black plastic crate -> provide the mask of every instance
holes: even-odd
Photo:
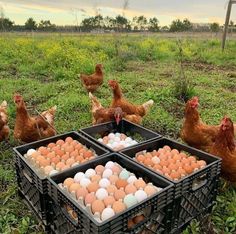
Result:
[[[50,216],[51,204],[49,201],[49,197],[47,194],[43,194],[39,192],[39,191],[34,184],[25,177],[22,171],[18,166],[19,165],[15,165],[18,187],[18,191],[20,196],[25,202],[38,220],[39,221],[44,225],[46,231],[47,229],[48,231],[48,226],[50,223]]]
[[[85,145],[89,148],[92,148],[96,153],[99,156],[103,155],[108,153],[108,151],[96,144],[80,134],[74,131],[59,135],[45,139],[31,143],[16,147],[13,149],[15,153],[15,160],[18,166],[22,171],[25,177],[35,186],[41,193],[46,194],[47,192],[47,177],[44,175],[42,175],[33,169],[29,162],[24,156],[24,154],[26,154],[29,149],[35,149],[41,146],[44,146],[48,144],[48,143],[55,142],[60,139],[64,139],[68,137],[72,137],[73,139],[77,140],[84,145]]]
[[[149,151],[157,150],[165,145],[171,146],[169,147],[180,151],[184,151],[196,156],[198,159],[205,160],[207,164],[204,168],[197,171],[177,181],[173,181],[162,175],[164,177],[173,183],[175,192],[174,193],[173,212],[170,218],[170,232],[172,231],[178,233],[181,229],[183,227],[193,219],[206,210],[216,199],[216,198],[221,167],[221,159],[207,153],[179,143],[175,141],[166,138],[162,138],[146,143],[135,146],[127,150],[123,150],[121,153],[126,157],[130,158],[138,164],[149,169],[149,170],[157,174],[159,173],[149,168],[142,164],[139,164],[134,158],[137,153],[145,150],[151,152]]]
[[[96,125],[91,127],[81,129],[80,132],[84,135],[98,144],[102,146],[111,152],[115,151],[104,144],[99,142],[97,138],[103,137],[109,134],[110,133],[115,133],[117,132],[127,134],[125,135],[130,136],[140,143],[148,142],[149,141],[161,137],[161,135],[139,125],[137,125],[126,120],[122,120],[117,126],[116,122],[109,122],[101,124]],[[127,149],[131,147],[127,147],[126,149]]]
[[[163,233],[167,228],[168,213],[167,211],[168,205],[173,202],[173,184],[139,165],[138,165],[122,155],[113,152],[112,154],[101,157],[85,164],[71,169],[49,178],[49,194],[56,204],[61,207],[61,209],[67,219],[77,228],[81,228],[82,233],[122,233],[137,233],[144,229],[148,228],[152,225],[156,226],[156,231],[153,233]],[[64,181],[65,178],[74,176],[78,172],[84,172],[89,168],[95,168],[99,163],[103,165],[110,160],[114,161],[132,172],[138,177],[142,177],[145,181],[151,182],[155,185],[163,188],[161,191],[140,203],[103,222],[98,222],[91,216],[65,191],[61,188],[58,184]],[[139,223],[131,229],[128,228],[128,220],[144,211],[148,211],[149,215],[140,223]],[[74,220],[63,207],[68,206],[76,213],[77,221]]]

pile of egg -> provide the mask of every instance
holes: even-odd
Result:
[[[127,137],[125,134],[117,132],[118,133],[111,133],[104,137],[98,139],[99,142],[104,144],[108,147],[114,150],[114,151],[118,151],[131,146],[138,144],[138,142],[137,141],[132,139],[131,137]]]
[[[41,171],[43,175],[52,175],[65,170],[69,168],[80,164],[86,161],[90,160],[96,156],[95,152],[93,150],[89,149],[76,140],[74,140],[70,137],[68,137],[64,140],[60,139],[55,142],[57,143],[49,143],[48,145],[39,147],[38,149],[29,149],[24,156],[32,165],[32,166]]]
[[[147,184],[142,178],[137,178],[134,174],[123,168],[119,164],[109,160],[105,165],[97,165],[94,169],[90,168],[85,171],[85,173],[79,172],[72,178],[66,178],[63,183],[59,184],[62,189],[68,192],[70,196],[76,200],[93,218],[100,222],[106,220],[132,206],[135,205],[161,190],[162,189],[157,187],[150,183]]]
[[[147,166],[170,179],[175,180],[179,180],[184,177],[191,174],[193,172],[203,168],[206,166],[206,162],[203,160],[198,160],[193,156],[189,156],[185,153],[184,152],[180,152],[176,149],[172,149],[168,146],[166,145],[162,148],[158,149],[158,151],[155,150],[151,152],[140,152],[136,154],[135,158],[138,162]]]

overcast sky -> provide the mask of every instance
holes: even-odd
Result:
[[[4,10],[4,14],[17,24],[23,24],[27,18],[32,17],[37,21],[49,19],[53,23],[64,25],[68,24],[71,25],[75,23],[75,11],[80,21],[87,16],[93,16],[97,13],[104,15],[115,16],[123,13],[124,0],[39,0],[0,0],[0,5]],[[130,0],[127,8],[125,12],[126,17],[131,18],[135,15],[144,15],[147,17],[151,17],[156,16],[159,20],[161,25],[169,25],[173,19],[179,18],[181,19],[188,18],[193,22],[209,23],[214,22],[218,22],[222,24],[224,21],[226,10],[228,0],[144,0]],[[232,11],[232,15],[231,19],[236,23],[236,5],[234,5]]]

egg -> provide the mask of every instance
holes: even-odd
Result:
[[[57,145],[54,143],[49,143],[47,147],[51,149]]]
[[[124,169],[120,172],[119,177],[120,178],[126,180],[127,180],[130,175],[130,173],[125,169]]]
[[[125,134],[121,133],[120,138],[121,140],[125,140],[127,137]]]
[[[65,187],[69,188],[71,184],[75,183],[74,182],[74,179],[72,178],[68,178],[66,179],[65,179],[63,183],[64,187]]]
[[[123,199],[125,197],[126,193],[125,194],[124,190],[119,189],[115,191],[114,194],[114,198],[117,200]]]
[[[206,166],[206,162],[204,160],[201,160],[197,161],[197,163],[200,168],[204,168]]]
[[[187,164],[186,163],[183,167],[183,168],[187,174],[191,174],[193,171],[194,170],[191,165]]]
[[[128,184],[125,188],[126,195],[127,194],[134,194],[137,190],[137,188],[132,184]]]
[[[70,143],[72,143],[73,142],[73,138],[71,137],[67,137],[65,140],[65,142]]]
[[[87,186],[87,190],[90,192],[96,192],[99,188],[98,182],[92,182]]]
[[[58,171],[54,169],[55,170],[52,170],[49,174],[49,176],[52,176],[58,173]]]
[[[70,156],[69,153],[66,153],[61,156],[61,160],[63,160],[65,162],[68,160]]]
[[[107,190],[103,188],[99,188],[96,192],[96,195],[97,199],[101,200],[105,199],[108,195],[108,194]]]
[[[138,202],[140,202],[146,199],[147,197],[147,193],[146,192],[142,190],[139,190],[134,193],[136,194],[134,194]]]
[[[82,178],[80,181],[80,185],[83,187],[87,187],[91,182],[91,180],[87,178]]]
[[[146,158],[143,163],[147,166],[148,166],[152,167],[154,164],[152,160],[153,159],[147,158]]]
[[[74,147],[70,145],[71,146],[66,146],[64,149],[66,150],[64,151],[70,153],[74,151]]]
[[[52,171],[55,169],[51,166],[46,166],[44,169],[44,173],[47,175],[49,175],[51,172]]]
[[[125,188],[127,186],[128,182],[126,180],[122,179],[118,179],[115,183],[115,184],[118,189],[123,188]]]
[[[102,175],[103,178],[109,178],[113,173],[111,169],[105,169]]]
[[[66,165],[62,162],[60,162],[56,164],[56,170],[61,171],[65,168]]]
[[[46,156],[49,152],[46,147],[42,146],[40,147],[39,147],[38,151],[39,151],[41,155]]]
[[[106,168],[102,165],[97,165],[95,168],[96,173],[98,174],[102,174],[105,169]]]
[[[115,137],[121,138],[120,137],[121,135],[118,131],[116,134],[115,132]]]
[[[113,196],[110,196],[106,197],[103,201],[106,207],[108,206],[112,206],[115,201],[116,201],[114,197]]]
[[[39,165],[42,167],[45,167],[50,165],[50,160],[45,158],[44,158],[39,161]]]
[[[102,188],[107,188],[111,183],[109,182],[111,181],[106,178],[104,178],[99,181],[99,186]]]
[[[69,158],[66,162],[66,166],[67,164],[70,168],[72,164],[76,162],[75,161],[73,158]]]
[[[101,212],[105,209],[105,205],[103,201],[101,200],[96,200],[92,202],[91,208],[93,213],[98,213],[96,212],[101,213],[103,213]]]
[[[79,183],[83,177],[84,178],[85,178],[85,174],[83,172],[79,172],[75,174],[77,175],[74,176],[74,181],[77,183]]]
[[[109,161],[105,164],[105,168],[108,169],[112,169],[113,165],[114,167],[114,162],[110,161]]]
[[[112,185],[107,186],[107,188],[106,189],[109,194],[114,194],[117,189],[116,186],[111,184]]]
[[[36,150],[34,149],[29,149],[26,154],[27,154],[27,156],[31,157],[34,152],[35,154]]]
[[[95,175],[96,173],[96,171],[95,170],[90,168],[91,169],[86,170],[85,175],[88,179],[89,178]]]
[[[92,182],[99,182],[101,178],[101,175],[96,175],[98,174],[95,175],[90,178]]]
[[[98,142],[103,143],[103,139],[101,137],[100,139],[99,137]]]
[[[82,144],[78,143],[76,143],[78,144],[74,146],[74,149],[79,151],[79,150],[83,148]]]
[[[36,161],[38,156],[40,156],[40,153],[36,151],[31,154],[31,158]]]
[[[114,139],[115,138],[115,134],[114,133],[110,133],[108,136],[109,139]]]
[[[171,151],[171,148],[168,146],[166,145],[162,148],[167,151]]]
[[[179,168],[178,167],[176,164],[172,163],[171,164],[170,163],[168,167],[171,171],[175,171]]]
[[[113,165],[113,167],[111,169],[113,173],[118,175],[119,173],[120,175],[121,169],[119,165]]]
[[[55,157],[56,156],[55,152],[50,152],[47,156],[47,158],[51,159]]]
[[[88,150],[84,152],[84,157],[87,158],[91,158],[93,156],[93,152],[90,150]]]
[[[145,156],[141,154],[137,156],[136,157],[137,161],[140,162],[144,162],[145,158]]]
[[[172,180],[179,180],[181,177],[180,173],[177,171],[172,171],[170,175],[169,175]]]
[[[134,182],[134,186],[135,185],[137,189],[143,188],[144,189],[146,185],[145,181],[144,180],[140,178],[141,179],[139,179]]]
[[[137,204],[138,203],[137,199],[134,195],[130,194],[126,195],[124,198],[124,202],[128,209],[129,208],[132,206]]]
[[[82,188],[77,189],[76,194],[77,199],[82,198],[84,199],[85,197],[88,193],[87,189],[82,187]]]
[[[75,161],[79,163],[83,163],[81,162],[85,159],[80,155],[78,155],[77,157],[76,155]]]
[[[113,209],[108,207],[106,208],[102,211],[102,213],[101,217],[102,221],[104,221],[110,218],[115,215],[115,213]]]
[[[112,206],[112,208],[116,214],[125,210],[126,209],[126,205],[121,201],[115,201]]]
[[[129,143],[130,142],[133,140],[129,137],[128,136],[125,140],[125,142]]]
[[[56,145],[60,145],[60,146],[64,144],[65,142],[63,140],[59,139],[58,141],[57,139]],[[50,148],[52,148],[51,146]]]
[[[148,196],[150,196],[156,193],[157,191],[155,187],[151,185],[147,185],[144,189],[144,190]]]
[[[69,191],[70,193],[78,191],[76,190],[82,187],[77,183],[71,183],[69,187]]]
[[[159,164],[160,163],[160,159],[156,156],[155,156],[151,159],[154,164]]]
[[[70,153],[70,157],[75,158],[79,155],[78,150],[76,150]]]
[[[94,193],[90,193],[86,195],[84,200],[85,204],[85,205],[92,204],[96,199],[96,197]]]

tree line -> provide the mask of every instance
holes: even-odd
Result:
[[[119,15],[113,18],[108,16],[104,17],[100,14],[95,16],[86,18],[82,20],[80,24],[76,25],[66,26],[58,26],[50,22],[50,20],[42,20],[38,23],[32,18],[27,19],[24,25],[17,25],[12,21],[8,18],[0,18],[0,31],[43,31],[48,32],[59,31],[68,31],[91,32],[97,31],[106,32],[147,32],[145,31],[154,32],[164,31],[167,32],[176,32],[199,31],[209,31],[216,32],[220,31],[221,26],[217,23],[207,24],[202,25],[194,24],[188,19],[180,20],[181,19],[173,20],[169,26],[160,26],[159,20],[155,17],[149,19],[142,15],[140,16],[136,16],[131,20],[130,20],[123,16]],[[230,23],[231,29],[236,32],[236,25],[232,20]]]

